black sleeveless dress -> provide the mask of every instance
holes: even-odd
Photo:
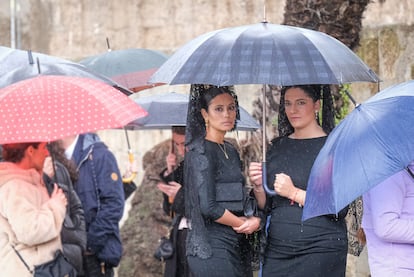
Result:
[[[303,208],[296,203],[292,205],[289,199],[277,195],[268,199],[267,206],[271,209],[268,240],[268,244],[265,253],[263,269],[263,277],[272,276],[307,277],[311,276],[320,277],[324,276],[335,277],[345,276],[347,251],[347,231],[345,222],[346,208],[337,215],[329,215],[312,218],[302,222],[302,216]],[[274,140],[268,152],[267,159],[267,170],[268,184],[272,188],[277,173],[284,173],[290,176],[295,186],[305,191],[312,166],[319,152],[326,140],[326,137],[307,139],[291,139],[287,137],[282,137]]]

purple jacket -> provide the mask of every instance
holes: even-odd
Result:
[[[396,276],[401,277],[410,276],[414,276],[414,178],[410,176],[406,170],[402,170],[387,179],[373,188],[363,195],[364,212],[363,213],[362,226],[366,234],[369,265],[372,277],[385,276]],[[414,172],[414,163],[410,163],[410,169]]]

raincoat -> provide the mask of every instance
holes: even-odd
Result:
[[[46,188],[41,183],[41,176],[35,169],[24,170],[9,162],[2,162],[0,165],[0,276],[17,276],[21,277],[32,276],[14,251],[11,245],[13,244],[19,253],[23,256],[26,263],[32,268],[36,265],[52,260],[56,250],[61,249],[60,234],[65,214],[66,208],[55,200],[49,198]]]
[[[406,170],[402,170],[371,189],[363,195],[364,210],[362,224],[366,235],[367,243],[369,266],[373,277],[384,276],[396,276],[400,277],[409,276],[414,276],[414,265],[413,261],[414,253],[414,178],[410,176]],[[410,166],[412,171],[414,168],[413,162]]]
[[[119,229],[119,222],[122,218],[124,206],[124,194],[121,176],[119,170],[115,157],[108,149],[106,145],[94,134],[80,135],[74,150],[72,157],[78,167],[79,175],[78,180],[74,186],[83,206],[87,231],[87,250],[95,254],[98,259],[113,267],[119,264],[122,254],[122,246]]]

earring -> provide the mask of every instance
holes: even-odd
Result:
[[[205,121],[205,127],[207,131],[209,124],[208,119],[207,118]]]
[[[318,118],[319,112],[317,111],[315,111],[315,119],[318,120]]]

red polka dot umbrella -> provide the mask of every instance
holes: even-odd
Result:
[[[111,86],[94,79],[64,76],[42,75],[15,83],[0,90],[0,144],[45,141],[51,141],[77,134],[105,129],[121,127],[136,119],[147,115],[146,111],[125,95]]]

